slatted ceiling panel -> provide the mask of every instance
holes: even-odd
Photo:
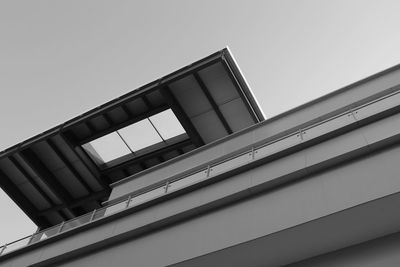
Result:
[[[79,181],[79,180],[75,178],[71,171],[67,168],[63,168],[52,172],[53,174],[59,182],[70,194],[73,198],[77,198],[85,196],[89,194],[89,193]]]
[[[62,200],[61,202],[57,197],[46,185],[42,180],[38,178],[34,178],[35,183],[41,188],[50,199],[53,203],[58,204],[62,204]]]
[[[224,68],[221,62],[212,65],[206,68],[199,71],[198,73],[203,81],[215,102],[219,105],[240,97],[238,92]]]
[[[104,117],[105,116],[100,115],[96,117],[91,119],[90,122],[90,123],[94,128],[97,131],[101,131],[106,129],[110,127],[111,126]]]
[[[253,119],[248,111],[246,106],[241,98],[237,98],[222,105],[219,108],[221,112],[224,116],[227,122],[233,131],[234,132],[235,132],[248,127],[254,124],[254,123]]]
[[[168,152],[164,154],[163,153],[163,157],[166,161],[167,160],[171,159],[180,155],[180,154],[177,150],[173,150],[173,151]]]
[[[120,107],[117,107],[108,112],[107,114],[113,122],[117,123],[115,124],[121,123],[129,119],[129,115]]]
[[[75,214],[70,211],[73,209],[69,210],[65,208],[63,210],[62,208],[59,212],[62,217],[66,219],[62,220],[65,221],[67,219],[76,217],[75,216]],[[76,214],[78,214],[77,212]]]
[[[135,165],[129,166],[126,168],[127,171],[132,174],[137,173],[143,170],[143,169],[140,165],[136,164]]]
[[[122,170],[115,170],[117,171],[110,172],[108,175],[113,182],[114,182],[121,179],[125,178],[126,176]]]
[[[45,200],[29,181],[11,161],[7,159],[5,159],[0,162],[2,162],[1,167],[2,171],[10,178],[12,183],[16,185],[20,191],[24,194],[37,209],[41,209],[50,207],[50,203]]]
[[[40,160],[47,168],[48,170],[52,171],[65,167],[64,163],[51,148],[46,142],[41,142],[34,144],[31,148],[35,154]]]
[[[153,166],[157,165],[162,162],[156,158],[151,158],[151,159],[144,161],[144,162],[148,168],[149,168]]]
[[[63,221],[65,221],[63,217],[57,212],[50,212],[43,217],[45,217],[48,222],[49,220],[50,225],[55,225],[62,222]]]
[[[225,129],[222,123],[219,119],[215,111],[211,110],[207,112],[197,116],[191,119],[194,126],[206,144],[223,137],[227,135],[228,134]]]
[[[130,112],[134,115],[138,115],[148,111],[149,109],[143,100],[144,99],[138,98],[134,100],[126,103],[125,105]]]
[[[194,76],[191,75],[184,78],[174,82],[169,85],[172,93],[175,97],[184,110],[190,118],[194,116],[198,115],[212,109],[211,105],[202,91],[195,79]]]
[[[33,171],[27,163],[23,160],[19,154],[15,154],[14,157],[17,161],[30,176],[34,179],[39,179],[38,175]]]
[[[106,163],[105,162],[105,166],[113,166],[117,165],[122,162],[124,162],[132,158],[133,156],[130,152],[129,154],[121,156],[122,157],[117,158]],[[124,149],[126,148],[127,151],[130,151],[127,149],[129,148],[124,147]],[[122,140],[119,141],[123,142]]]
[[[182,150],[185,154],[186,153],[195,149],[197,147],[194,145],[190,145],[183,147]]]
[[[97,180],[84,165],[82,162],[78,161],[73,163],[73,166],[76,170],[87,183],[93,190],[94,191],[99,191],[103,189],[103,188],[99,183]]]
[[[129,172],[126,168],[122,168],[123,174],[124,172],[125,177],[127,177],[133,174],[134,173]]]
[[[46,209],[51,207],[51,203],[50,203],[35,189],[33,185],[28,182],[24,182],[26,183],[19,184],[18,187],[20,191],[24,194],[37,209],[41,210]]]
[[[79,159],[77,156],[70,148],[65,142],[65,140],[58,135],[56,136],[55,136],[51,139],[57,147],[67,160],[71,163],[73,167],[78,173],[89,185],[94,191],[98,191],[104,188],[102,188],[102,187],[97,180]]]
[[[99,206],[97,202],[93,201],[89,202],[86,202],[86,203],[82,205],[82,208],[87,211],[92,211],[98,208],[99,208]]]
[[[50,190],[47,186],[37,175],[25,162],[17,153],[14,157],[16,160],[28,174],[29,176],[33,178],[34,182],[40,187],[51,200],[52,202],[56,204],[60,204],[62,203],[58,197],[54,194],[52,190]]]
[[[82,123],[75,126],[71,129],[71,131],[75,137],[79,140],[89,137],[91,135],[91,131],[87,125],[83,123]]]
[[[158,91],[154,91],[147,94],[146,95],[145,97],[148,99],[153,106],[160,106],[166,103],[163,97],[159,91],[157,90]]]
[[[8,158],[3,158],[5,159],[0,160],[0,169],[11,179],[14,184],[18,185],[23,183],[28,182],[28,181],[22,173],[18,171],[14,165]]]
[[[87,155],[82,148],[78,147],[76,149],[76,153],[79,154],[79,155],[85,163],[87,167],[91,169],[91,172],[96,173],[98,172],[98,168],[97,167],[93,162],[93,161],[89,159]]]
[[[51,137],[51,140],[65,157],[67,159],[71,162],[75,162],[80,160],[79,159],[76,155],[65,142],[63,138],[59,135],[58,135]]]

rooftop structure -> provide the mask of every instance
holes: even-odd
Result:
[[[5,151],[0,161],[1,185],[41,227],[40,231],[0,247],[0,266],[101,266],[180,267],[213,266],[229,267],[288,266],[294,267],[309,266],[398,266],[400,262],[400,217],[397,212],[400,201],[399,157],[400,150],[400,65],[391,68],[272,118],[265,120],[228,49],[217,53],[32,139]],[[80,196],[75,188],[84,188],[85,182],[92,191]],[[128,114],[136,114],[136,107],[142,107],[137,118],[129,120]],[[52,206],[44,208],[40,206],[46,196]],[[68,170],[70,175],[59,176]],[[166,118],[172,123],[164,124]]]
[[[107,199],[111,191],[110,184],[147,169],[264,120],[262,113],[228,49],[224,49],[205,58],[81,115],[0,153],[0,182],[3,189],[41,229],[51,226],[101,207],[101,203]]]

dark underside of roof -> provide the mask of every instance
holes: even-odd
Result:
[[[203,59],[101,106],[0,153],[0,186],[39,227],[44,228],[78,216],[100,207],[102,202],[108,199],[110,191],[110,184],[166,161],[264,120],[262,114],[228,50],[224,49]],[[187,134],[171,142],[151,149],[128,159],[118,159],[111,167],[103,168],[97,165],[82,147],[82,145],[122,128],[171,108]]]

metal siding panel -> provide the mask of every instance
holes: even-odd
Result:
[[[139,172],[143,170],[144,169],[137,164],[129,166],[126,168],[128,172],[133,174],[134,173],[135,173]]]
[[[18,185],[18,187],[25,196],[30,200],[32,204],[40,210],[50,208],[50,203],[48,203],[34,187],[28,182]]]
[[[205,143],[209,143],[213,141],[223,137],[227,135],[227,133],[218,117],[215,112],[216,111],[211,110],[207,112],[195,117],[191,119],[196,129],[199,133]]]
[[[14,184],[18,185],[23,183],[28,182],[28,181],[20,171],[15,168],[10,160],[6,158],[5,158],[1,160],[0,161],[0,169],[11,179]]]
[[[167,160],[171,159],[180,155],[180,153],[178,151],[174,150],[175,151],[171,151],[167,153],[163,154],[163,158]]]
[[[116,123],[121,123],[129,119],[129,117],[127,113],[120,107],[118,107],[112,110],[107,113],[110,118]]]
[[[139,99],[136,99],[126,103],[126,106],[128,110],[132,112],[133,115],[136,115],[141,114],[149,110],[148,109],[148,108],[144,102],[141,98],[137,98]]]
[[[254,124],[253,120],[251,116],[241,98],[237,98],[233,100],[224,104],[219,107],[227,122],[233,131],[234,132],[235,132],[248,127]]]
[[[65,165],[63,162],[50,147],[47,143],[43,142],[40,142],[32,146],[32,149],[37,156],[50,171],[53,171],[65,167]]]
[[[107,121],[102,115],[100,115],[90,120],[89,123],[98,131],[106,129],[111,126]]]
[[[81,184],[73,175],[70,170],[66,168],[61,168],[63,169],[57,169],[59,170],[53,172],[54,175],[62,186],[75,198],[81,197],[87,195],[88,193]]]
[[[221,62],[220,62],[198,72],[208,89],[213,98],[218,105],[225,103],[239,97],[239,95],[236,89],[225,70],[223,67]]]
[[[81,176],[89,185],[94,191],[98,191],[102,189],[102,187],[96,179],[84,165],[81,161],[78,161],[73,163],[73,167],[79,172]]]
[[[91,132],[87,125],[84,123],[80,123],[82,124],[75,125],[71,130],[74,135],[75,136],[79,139],[82,139],[87,137],[91,135]]]
[[[200,114],[212,109],[212,107],[193,76],[191,75],[175,82],[169,85],[171,91],[189,117],[193,117]]]
[[[59,149],[66,158],[72,163],[76,161],[79,161],[79,159],[76,155],[65,142],[61,136],[59,135],[57,135],[52,138],[51,139]]]
[[[159,106],[165,104],[165,100],[164,99],[159,91],[154,91],[146,95],[147,98],[153,106]]]
[[[23,161],[19,155],[15,155],[15,158],[19,163],[34,180],[38,185],[47,195],[53,202],[57,204],[61,204],[61,202],[58,197],[54,194],[52,190],[50,190],[48,186],[43,182],[41,178],[37,176],[35,172],[26,164],[24,160]]]

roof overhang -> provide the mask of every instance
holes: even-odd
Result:
[[[229,50],[226,48],[207,57],[137,89],[10,148],[0,153],[0,184],[3,189],[39,227],[46,227],[80,215],[99,207],[102,201],[106,200],[110,191],[109,184],[117,181],[238,131],[264,120],[263,114]],[[187,134],[153,147],[137,155],[116,160],[112,166],[100,167],[83,148],[84,144],[150,117],[167,109],[171,109]]]

